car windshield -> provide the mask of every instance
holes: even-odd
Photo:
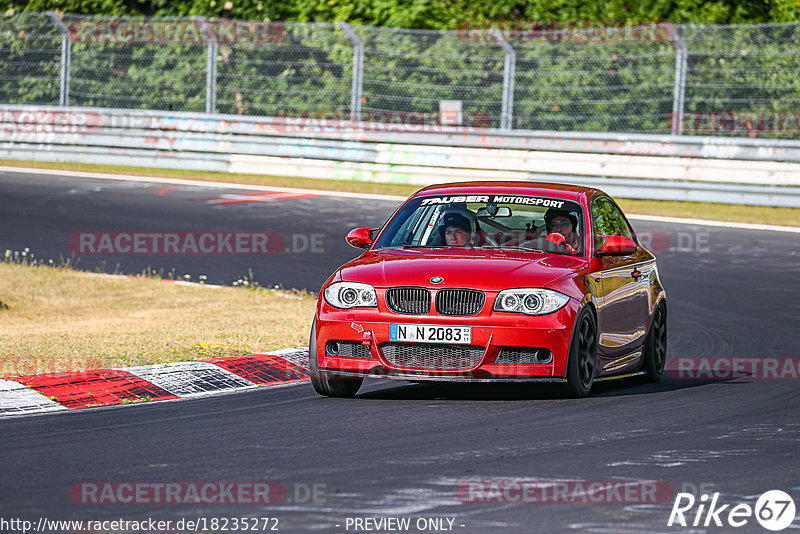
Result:
[[[390,221],[374,248],[412,248],[435,247],[494,248],[532,250],[572,255],[580,254],[584,246],[584,237],[582,212],[579,204],[562,199],[523,195],[489,194],[473,194],[461,196],[426,196],[413,199],[406,203]]]

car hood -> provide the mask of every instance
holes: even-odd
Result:
[[[368,252],[344,265],[340,270],[341,280],[365,282],[377,287],[412,286],[472,288],[493,291],[518,287],[542,287],[560,278],[576,272],[585,267],[587,263],[585,259],[566,256],[531,252],[464,249],[383,249]],[[441,277],[445,280],[437,285],[430,282],[432,277]]]

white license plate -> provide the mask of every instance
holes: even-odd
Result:
[[[400,324],[392,323],[390,326],[390,341],[400,341],[426,343],[471,344],[471,327],[467,326],[453,326],[431,325],[407,324]]]

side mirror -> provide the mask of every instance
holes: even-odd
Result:
[[[599,235],[598,238],[605,240],[601,248],[597,251],[596,256],[604,256],[608,255],[617,256],[621,256],[630,255],[636,252],[637,246],[633,240],[624,236],[605,236]]]
[[[357,228],[348,233],[345,239],[350,245],[356,248],[369,248],[372,243],[373,243],[372,234],[378,228]]]

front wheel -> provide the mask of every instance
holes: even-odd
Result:
[[[593,384],[596,365],[597,350],[596,337],[596,326],[593,313],[588,306],[583,308],[576,319],[569,351],[567,366],[567,391],[570,396],[578,398],[587,396]]]
[[[345,398],[352,398],[358,391],[364,379],[356,379],[334,378],[325,376],[319,369],[318,358],[316,351],[316,326],[314,320],[309,342],[309,373],[312,385],[315,391],[319,394],[323,396]]]
[[[660,303],[654,312],[649,333],[645,343],[643,369],[645,372],[645,380],[652,382],[659,382],[662,376],[665,366],[666,356],[667,340],[666,307]]]

